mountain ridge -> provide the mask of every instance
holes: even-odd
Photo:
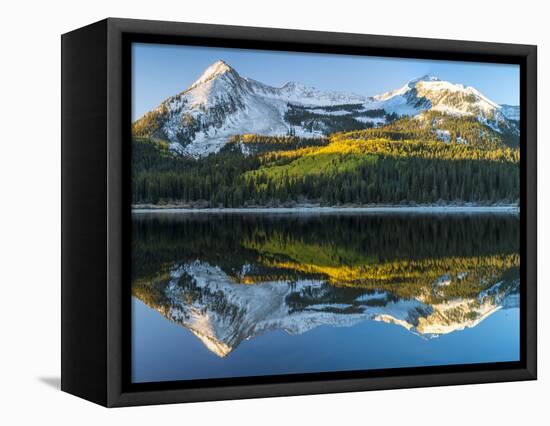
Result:
[[[132,124],[133,135],[167,141],[171,151],[195,158],[200,158],[220,151],[232,136],[251,133],[268,136],[292,135],[308,138],[322,137],[341,130],[355,130],[383,125],[398,117],[409,116],[416,117],[427,111],[435,111],[454,116],[476,117],[479,122],[496,132],[518,134],[519,108],[507,105],[502,107],[486,97],[475,88],[444,81],[435,76],[427,75],[411,80],[398,89],[371,97],[336,91],[324,91],[298,82],[290,81],[278,88],[241,75],[223,60],[218,60],[212,64],[184,91],[167,99]]]

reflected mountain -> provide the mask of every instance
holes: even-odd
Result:
[[[366,320],[380,321],[397,325],[424,338],[430,338],[474,327],[499,309],[519,306],[519,268],[517,216],[448,217],[428,216],[282,216],[267,217],[226,215],[204,217],[182,215],[176,220],[152,215],[134,217],[133,295],[174,323],[180,324],[199,338],[209,350],[221,357],[226,356],[243,342],[270,330],[282,330],[293,335],[299,335],[320,326],[347,327]]]

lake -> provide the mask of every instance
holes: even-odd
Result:
[[[132,381],[136,383],[249,376],[514,361],[519,360],[520,347],[519,326],[519,216],[507,213],[451,214],[372,213],[351,211],[321,214],[309,213],[142,213],[133,215],[131,334]]]

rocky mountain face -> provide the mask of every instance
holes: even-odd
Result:
[[[207,68],[199,78],[186,90],[165,100],[155,109],[147,113],[133,124],[134,136],[166,141],[172,151],[197,158],[218,152],[232,136],[252,133],[267,136],[294,135],[302,137],[318,137],[338,131],[351,130],[383,125],[400,116],[421,116],[424,111],[435,111],[454,116],[476,117],[478,121],[496,132],[518,133],[519,107],[501,106],[491,101],[474,88],[439,80],[432,76],[424,76],[409,82],[399,89],[375,97],[367,97],[350,93],[322,91],[296,82],[291,82],[276,88],[243,76],[223,61],[217,61]]]

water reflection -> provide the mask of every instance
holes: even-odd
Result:
[[[347,327],[369,320],[395,324],[427,339],[475,327],[499,309],[517,307],[519,298],[519,234],[518,217],[511,215],[451,216],[371,215],[328,215],[314,216],[280,215],[176,215],[150,214],[134,216],[133,295],[171,321],[188,329],[214,354],[224,358],[245,341],[272,330],[282,330],[291,335],[300,335],[321,325]]]

